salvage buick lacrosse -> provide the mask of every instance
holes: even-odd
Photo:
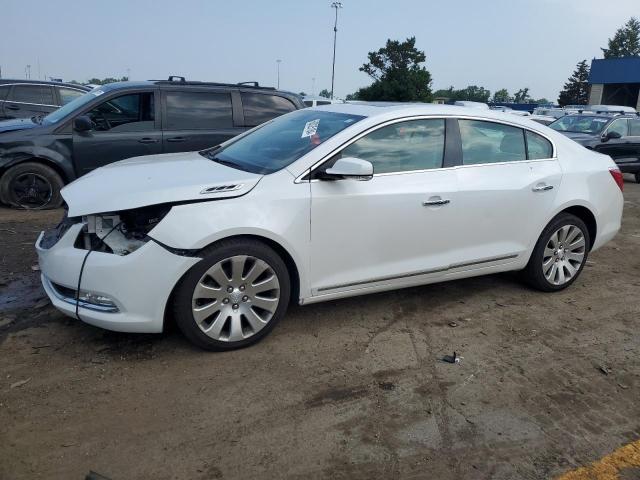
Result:
[[[623,201],[621,173],[610,158],[586,149],[560,134],[530,120],[502,113],[449,106],[337,104],[289,113],[213,148],[198,152],[138,157],[105,166],[73,182],[61,191],[68,208],[59,226],[40,235],[37,244],[44,288],[55,306],[68,315],[102,328],[127,332],[162,332],[166,319],[172,317],[191,342],[206,349],[223,350],[247,346],[267,335],[284,315],[291,300],[303,304],[423,284],[519,269],[530,285],[547,293],[568,287],[580,274],[590,253],[612,239],[620,228]]]

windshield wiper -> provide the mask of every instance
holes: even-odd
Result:
[[[241,170],[246,171],[245,169],[241,167],[238,163],[228,160],[221,159],[217,157],[211,155],[210,160],[214,161],[217,163],[233,168]]]

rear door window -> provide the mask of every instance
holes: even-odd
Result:
[[[166,110],[167,120],[164,130],[199,130],[233,128],[233,123],[231,95],[227,93],[207,92],[189,92],[167,91],[166,96]]]
[[[253,127],[261,124],[283,114],[296,110],[295,105],[289,100],[283,97],[269,94],[253,93],[243,92],[241,95],[243,106],[243,110],[245,121],[245,126]]]
[[[0,85],[0,101],[4,101],[7,97],[11,86],[9,85]]]
[[[527,149],[527,156],[529,160],[540,159],[545,159],[552,158],[553,152],[552,144],[542,136],[530,131],[526,131]]]
[[[10,96],[10,100],[15,102],[45,105],[55,105],[53,94],[51,87],[44,85],[14,85],[13,89]]]
[[[60,101],[62,106],[77,98],[85,93],[85,92],[80,91],[73,89],[61,87],[57,89],[60,97]]]
[[[630,119],[629,122],[629,135],[632,136],[640,136],[640,119]],[[1,93],[0,95],[0,100],[1,98]]]
[[[520,128],[488,121],[472,120],[459,120],[459,124],[462,143],[463,165],[470,165],[527,160],[525,145],[524,131]]]

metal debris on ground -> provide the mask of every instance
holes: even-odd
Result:
[[[457,355],[457,354],[454,350],[453,355],[445,355],[442,360],[445,362],[455,364],[460,363],[460,362],[463,357]]]
[[[31,378],[26,378],[28,379],[18,381],[13,383],[10,385],[10,389],[12,389],[23,386],[31,380]]]

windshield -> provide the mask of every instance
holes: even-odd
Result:
[[[264,124],[246,136],[242,137],[223,148],[215,148],[199,152],[204,156],[210,159],[229,166],[254,173],[267,174],[283,169],[341,131],[366,117],[355,115],[331,112],[309,110],[303,109],[277,118],[268,123]]]
[[[42,124],[52,124],[56,123],[69,114],[85,105],[100,95],[104,93],[102,90],[95,89],[80,96],[58,109],[49,114],[42,119]]]
[[[550,124],[549,127],[557,131],[566,132],[592,134],[599,134],[604,128],[611,118],[607,117],[602,117],[587,115],[567,115]]]

